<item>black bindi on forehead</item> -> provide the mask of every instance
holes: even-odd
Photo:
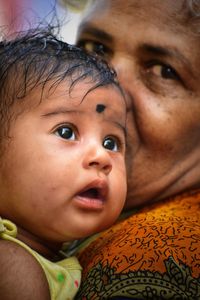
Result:
[[[102,104],[97,104],[96,108],[96,112],[100,113],[104,111],[106,108],[106,106]]]

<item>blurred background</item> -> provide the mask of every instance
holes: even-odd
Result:
[[[61,25],[61,30],[60,34],[63,39],[69,43],[74,43],[78,24],[80,21],[80,15],[79,9],[85,2],[85,0],[0,0],[0,37],[5,36],[10,36],[18,31],[25,30],[29,28],[37,27],[41,23],[43,24],[56,22],[56,17]],[[69,3],[71,9],[69,11],[67,3]]]

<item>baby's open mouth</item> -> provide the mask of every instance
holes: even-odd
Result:
[[[100,190],[97,188],[93,188],[89,189],[80,193],[79,196],[79,197],[88,198],[94,199],[98,199],[102,198],[101,195]]]
[[[76,194],[76,203],[82,208],[92,210],[96,210],[98,211],[104,209],[104,207],[108,199],[108,193],[109,189],[108,184],[105,180],[99,179],[92,181]]]

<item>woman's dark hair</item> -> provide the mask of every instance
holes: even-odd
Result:
[[[48,82],[49,91],[57,87],[64,80],[68,81],[67,87],[70,93],[76,83],[86,80],[90,83],[90,87],[89,91],[101,86],[112,84],[118,85],[116,78],[116,73],[110,68],[106,62],[94,55],[89,54],[77,47],[66,43],[60,40],[52,33],[50,29],[44,29],[40,30],[30,30],[9,41],[3,40],[0,44],[0,140],[7,132],[9,123],[11,107],[17,101],[21,101],[33,90],[38,87],[42,88],[40,101],[42,101],[42,93]]]

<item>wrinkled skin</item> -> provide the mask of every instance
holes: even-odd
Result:
[[[133,0],[129,1],[113,0],[96,0],[85,15],[79,28],[77,44],[96,52],[103,56],[116,68],[120,81],[130,98],[129,129],[128,180],[128,190],[127,207],[132,207],[159,200],[182,192],[200,187],[200,57],[199,53],[200,45],[200,39],[197,32],[200,27],[198,19],[191,23],[188,13],[183,7],[183,1],[165,0]]]

